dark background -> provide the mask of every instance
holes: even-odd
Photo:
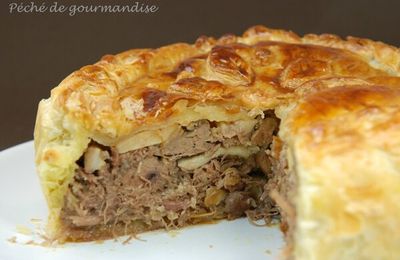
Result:
[[[400,1],[339,0],[341,1],[267,0],[223,1],[211,0],[196,1],[162,0],[143,0],[142,3],[155,4],[159,6],[159,10],[152,14],[127,13],[123,14],[78,14],[72,17],[67,14],[10,14],[8,9],[11,2],[19,3],[24,1],[7,0],[1,1],[0,32],[0,81],[0,150],[18,143],[32,139],[37,105],[40,99],[48,97],[51,89],[70,73],[84,65],[93,63],[105,54],[114,54],[131,48],[154,47],[179,41],[192,42],[201,34],[219,36],[226,33],[240,34],[247,28],[253,25],[260,24],[273,28],[279,28],[291,30],[299,34],[328,32],[343,36],[350,35],[380,40],[400,47]],[[104,1],[57,0],[58,4],[133,4],[136,0]],[[54,1],[30,0],[38,4],[45,2],[49,5]]]

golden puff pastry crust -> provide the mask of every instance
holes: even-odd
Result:
[[[247,30],[242,36],[226,35],[218,39],[202,36],[194,44],[178,43],[155,49],[134,49],[115,55],[106,55],[98,62],[75,71],[52,90],[50,98],[40,101],[35,130],[36,167],[50,208],[49,231],[54,234],[59,226],[59,216],[67,186],[77,168],[76,161],[81,157],[91,140],[107,146],[116,146],[123,150],[131,138],[137,135],[166,137],[157,130],[176,124],[185,125],[197,120],[230,121],[252,118],[268,109],[275,109],[282,122],[279,136],[286,144],[290,169],[299,181],[294,202],[296,210],[294,255],[300,259],[351,257],[358,252],[374,254],[361,246],[365,245],[374,246],[373,237],[387,237],[375,242],[383,251],[375,250],[376,256],[386,256],[393,252],[400,254],[394,246],[400,238],[388,239],[400,225],[400,212],[394,202],[400,196],[399,135],[400,79],[400,52],[397,48],[375,41],[350,37],[344,40],[334,35],[306,35],[301,37],[291,32],[256,26]],[[318,243],[326,245],[316,248]]]
[[[400,254],[400,235],[394,231],[400,228],[400,207],[397,203],[400,199],[400,87],[353,85],[355,86],[341,86],[314,92],[302,98],[294,108],[284,108],[279,112],[283,118],[280,135],[286,144],[289,164],[288,171],[294,174],[297,181],[297,185],[290,200],[296,208],[295,216],[291,216],[293,241],[292,255],[297,259],[397,259]]]

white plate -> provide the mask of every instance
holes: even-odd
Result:
[[[238,259],[276,259],[283,245],[282,235],[277,227],[256,227],[252,225],[245,219],[241,219],[233,221],[222,221],[217,224],[196,226],[169,233],[160,231],[143,234],[138,237],[142,240],[132,240],[126,244],[121,243],[127,238],[122,238],[117,241],[108,240],[102,243],[72,243],[50,248],[36,245],[42,241],[38,235],[43,229],[47,214],[47,209],[34,168],[34,161],[33,142],[28,142],[0,152],[0,259],[66,259],[70,260],[87,259],[133,259],[137,260],[144,259],[194,259],[227,259],[231,260]]]

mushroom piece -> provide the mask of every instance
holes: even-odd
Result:
[[[272,174],[272,168],[271,162],[265,150],[261,150],[263,151],[260,151],[256,154],[255,158],[257,166],[261,169],[264,174],[268,176],[268,175]]]
[[[273,134],[275,130],[278,126],[278,121],[274,118],[265,118],[261,123],[257,130],[254,132],[251,138],[251,141],[253,145],[261,146],[270,144],[272,142]]]
[[[106,164],[105,160],[111,157],[108,152],[103,150],[96,146],[89,146],[86,151],[84,155],[84,169],[86,173],[92,173],[97,170],[100,170],[103,166],[107,165]]]
[[[225,198],[226,197],[226,193],[225,191],[221,189],[217,189],[216,187],[211,187],[206,190],[206,196],[204,202],[205,206],[207,207],[211,207],[219,205]]]

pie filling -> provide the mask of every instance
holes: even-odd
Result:
[[[272,216],[279,215],[276,203],[269,197],[269,191],[286,182],[280,179],[285,176],[279,153],[280,147],[277,135],[279,121],[271,111],[266,111],[264,115],[251,120],[228,123],[214,122],[203,120],[195,122],[185,127],[179,127],[178,131],[166,142],[121,153],[114,147],[106,147],[92,141],[84,154],[77,162],[79,166],[68,188],[61,213],[61,240],[74,241],[84,241],[110,238],[122,235],[133,234],[161,228],[170,229],[222,219],[233,219],[246,216],[252,220],[264,220],[270,223]]]

